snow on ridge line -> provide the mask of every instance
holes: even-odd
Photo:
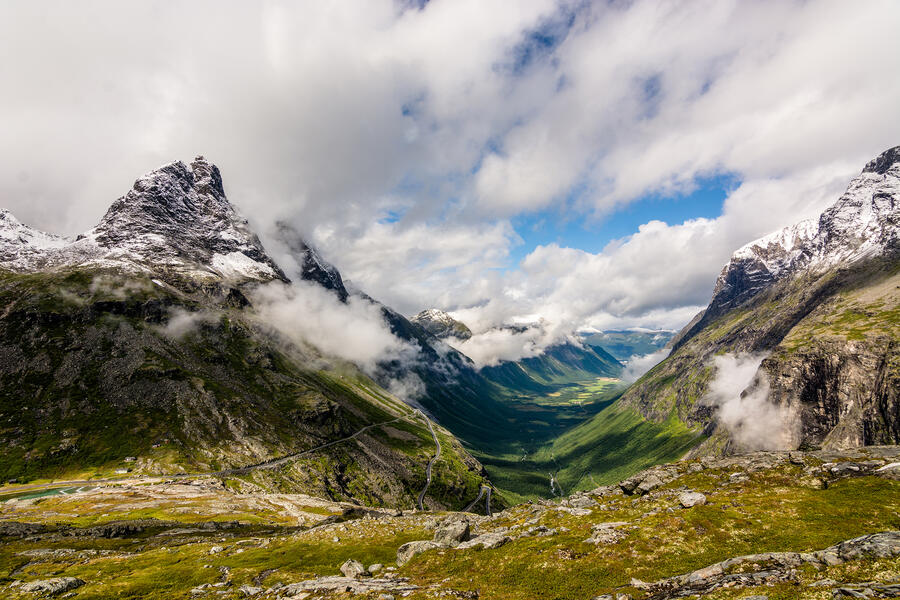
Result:
[[[240,277],[255,278],[261,275],[271,277],[275,277],[275,272],[269,265],[256,261],[240,251],[234,251],[227,254],[214,254],[211,260],[211,267],[227,278],[233,278]]]

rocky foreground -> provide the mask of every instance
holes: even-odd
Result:
[[[5,501],[0,506],[0,596],[12,598],[247,598],[272,599],[339,598],[573,598],[613,600],[685,598],[890,598],[900,596],[900,446],[837,452],[758,453],[720,459],[705,458],[655,467],[614,485],[604,486],[563,499],[520,504],[490,517],[466,513],[378,510],[287,494],[236,494],[214,479],[100,487],[67,495]]]

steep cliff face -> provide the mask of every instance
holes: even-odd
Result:
[[[795,445],[802,447],[850,448],[863,445],[896,443],[900,438],[900,304],[900,265],[896,261],[881,264],[884,270],[870,270],[864,280],[852,283],[820,305],[790,331],[762,365],[770,385],[770,401],[796,415],[797,427]]]
[[[766,399],[757,409],[777,412],[780,422],[769,440],[756,440],[751,444],[774,447],[847,447],[900,441],[898,394],[900,387],[900,158],[900,148],[893,148],[869,163],[838,201],[817,219],[796,224],[744,246],[735,253],[720,275],[710,305],[675,338],[671,356],[645,375],[622,397],[622,405],[638,409],[644,416],[659,421],[673,414],[692,427],[703,430],[709,438],[694,452],[709,453],[749,449],[739,430],[759,418],[750,405],[754,398]],[[762,358],[756,375],[735,392],[735,403],[744,403],[746,412],[726,425],[722,417],[723,404],[712,397],[711,387],[722,388],[724,373],[714,363],[715,356]]]

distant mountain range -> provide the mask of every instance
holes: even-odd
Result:
[[[591,345],[601,347],[619,361],[627,361],[636,356],[643,356],[662,350],[678,332],[666,330],[622,329],[624,330],[609,330],[596,333],[591,333],[583,335],[585,342]]]

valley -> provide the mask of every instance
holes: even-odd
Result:
[[[0,588],[8,597],[145,598],[479,597],[521,599],[534,597],[663,600],[693,595],[735,600],[763,584],[771,599],[841,597],[875,581],[870,598],[895,592],[900,552],[898,358],[900,148],[872,161],[820,219],[793,225],[737,250],[721,272],[708,306],[679,332],[624,330],[557,337],[538,349],[533,345],[547,336],[546,322],[519,323],[478,330],[435,308],[408,318],[353,287],[289,226],[279,226],[267,249],[225,196],[221,175],[205,158],[167,164],[139,179],[92,230],[73,238],[45,235],[0,212],[0,477]],[[522,356],[477,362],[462,351],[486,340],[518,337],[532,345]],[[648,357],[658,362],[641,375],[633,367]]]

